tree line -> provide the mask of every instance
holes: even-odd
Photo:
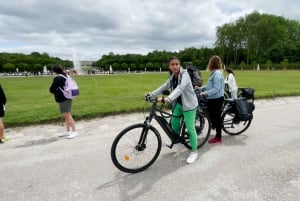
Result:
[[[105,70],[109,70],[111,65],[113,70],[124,71],[154,71],[167,70],[167,60],[172,56],[177,56],[184,64],[190,61],[201,70],[206,69],[207,62],[212,55],[220,55],[226,67],[230,67],[234,69],[250,70],[260,68],[261,70],[284,69],[300,69],[300,25],[299,21],[287,19],[283,17],[267,14],[261,14],[257,12],[252,13],[240,18],[234,22],[225,24],[216,28],[216,40],[213,48],[204,47],[198,48],[192,47],[176,52],[155,50],[145,55],[137,54],[129,54],[121,55],[111,52],[104,56],[93,62],[93,66]],[[62,60],[56,57],[51,57],[46,53],[41,54],[36,51],[28,55],[13,53],[0,53],[0,72],[14,72],[17,67],[19,71],[41,71],[45,65],[49,70],[55,62],[61,64],[67,69],[73,67],[72,61],[66,60]]]
[[[177,56],[184,64],[190,61],[201,70],[205,70],[209,59],[212,55],[220,55],[223,61],[225,66],[230,67],[234,69],[249,70],[257,69],[258,66],[261,70],[284,69],[300,69],[300,25],[299,21],[286,19],[284,17],[266,14],[261,14],[257,12],[252,13],[240,18],[236,21],[232,23],[228,23],[218,27],[216,33],[216,40],[213,48],[204,47],[200,48],[187,48],[178,52],[156,51],[151,52],[146,55],[133,54],[119,55],[112,52],[107,55],[103,55],[102,58],[95,62],[94,65],[103,67],[107,70],[111,65],[113,69],[122,70],[126,70],[129,68],[132,70],[167,70],[167,59],[172,55]]]
[[[293,67],[299,66],[300,56],[300,25],[299,21],[286,19],[282,17],[268,14],[262,14],[255,12],[245,16],[232,23],[224,24],[223,26],[217,27],[217,33],[216,31],[217,38],[215,45],[219,54],[223,59],[223,61],[229,65],[236,67],[240,65],[244,67],[250,64],[263,64],[268,67],[273,66],[281,66],[289,67],[287,66],[290,62],[292,68]]]
[[[33,52],[29,55],[17,53],[7,53],[3,52],[5,53],[0,53],[0,72],[13,73],[19,71],[17,72],[22,72],[26,71],[31,72],[42,72],[44,68],[45,65],[49,71],[51,69],[54,63],[55,64],[61,64],[66,67],[71,67],[73,66],[72,61],[67,60],[63,60],[57,57],[50,57],[47,53],[43,53],[41,54],[37,52]]]

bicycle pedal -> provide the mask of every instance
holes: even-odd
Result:
[[[165,146],[171,149],[172,149],[172,148],[174,144],[170,142],[165,142]]]

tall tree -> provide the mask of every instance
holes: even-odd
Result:
[[[300,22],[293,20],[289,20],[278,16],[266,14],[262,14],[255,12],[245,16],[232,23],[224,24],[223,26],[217,27],[217,32],[216,34],[217,38],[215,45],[224,59],[224,62],[228,64],[232,62],[235,66],[239,63],[245,60],[246,64],[255,62],[264,63],[269,59],[273,62],[280,63],[285,58],[294,59],[293,61],[299,60],[298,56],[295,51],[299,51]],[[295,54],[297,55],[295,59]]]

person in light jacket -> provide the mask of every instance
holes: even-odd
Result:
[[[222,141],[222,127],[221,118],[222,108],[224,100],[224,78],[222,72],[222,63],[220,57],[215,55],[210,58],[208,65],[208,70],[210,71],[210,75],[204,92],[202,92],[199,94],[206,97],[208,101],[207,105],[212,124],[212,127],[216,129],[216,136],[210,140],[209,141],[210,144],[219,143],[223,142]]]
[[[158,98],[158,101],[161,102],[172,103],[173,107],[173,116],[183,116],[189,135],[190,143],[191,141],[192,150],[190,154],[186,161],[188,163],[193,163],[198,158],[197,147],[197,136],[195,128],[195,122],[196,110],[198,105],[198,101],[196,95],[194,91],[190,77],[187,71],[180,66],[180,60],[176,57],[171,57],[168,63],[168,66],[171,74],[167,81],[155,90],[144,95],[156,96],[162,94],[162,92],[171,88],[173,91],[169,94],[167,98]],[[175,133],[179,134],[180,130],[180,118],[176,117],[172,117],[171,122],[171,127]],[[171,147],[171,142],[166,142],[166,146]],[[173,148],[179,145],[178,144],[174,144]]]

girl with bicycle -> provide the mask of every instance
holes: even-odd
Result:
[[[173,115],[175,116],[171,118],[171,127],[175,133],[180,133],[180,120],[179,116],[183,115],[184,119],[189,135],[190,143],[191,141],[192,150],[188,157],[186,161],[188,163],[192,163],[198,158],[197,147],[197,136],[195,128],[195,122],[196,110],[198,105],[198,101],[195,93],[193,88],[191,80],[187,71],[180,66],[180,61],[177,57],[173,57],[169,60],[168,65],[171,75],[167,81],[162,85],[152,92],[147,95],[156,96],[162,94],[162,92],[170,88],[173,90],[167,98],[158,98],[158,101],[161,102],[172,103]],[[166,145],[169,146],[172,144],[167,142]]]
[[[221,119],[222,108],[224,100],[224,79],[221,69],[222,71],[222,64],[221,60],[219,56],[212,56],[209,61],[207,69],[211,72],[207,83],[205,91],[200,93],[201,96],[205,96],[206,97],[208,102],[207,103],[208,109],[212,124],[212,127],[216,129],[216,135],[213,139],[209,140],[209,144],[216,143],[221,143],[222,141],[222,133],[221,135],[222,129],[222,117]]]

